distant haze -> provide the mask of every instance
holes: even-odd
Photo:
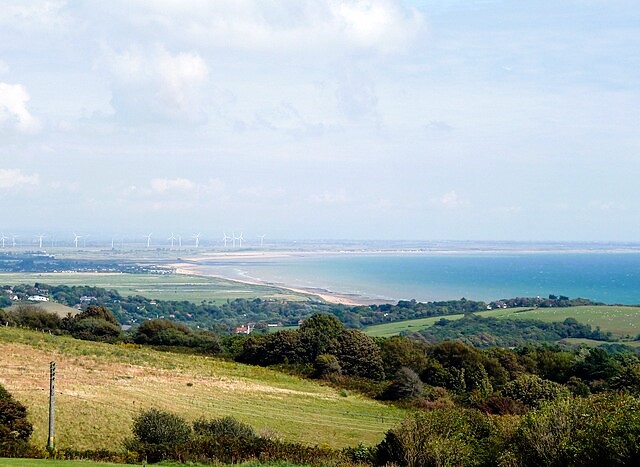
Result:
[[[50,0],[0,0],[0,205],[3,209],[0,230],[6,235],[56,232],[142,235],[153,232],[165,239],[173,231],[189,236],[199,232],[244,232],[245,236],[287,239],[321,238],[393,239],[637,241],[640,234],[640,65],[640,9],[636,0],[542,0],[538,1],[390,0],[116,0],[105,2]]]

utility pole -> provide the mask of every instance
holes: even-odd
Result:
[[[54,450],[54,417],[55,395],[55,380],[56,364],[53,360],[50,364],[50,385],[49,408],[49,427],[47,448],[50,452]]]

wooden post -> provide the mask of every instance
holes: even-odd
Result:
[[[50,385],[49,408],[49,424],[48,439],[47,448],[50,452],[54,450],[54,418],[55,396],[55,381],[56,363],[52,361],[50,364]]]

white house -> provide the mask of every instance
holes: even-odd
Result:
[[[33,295],[28,297],[28,300],[31,301],[42,302],[46,302],[50,300],[48,299],[50,298],[39,295]]]

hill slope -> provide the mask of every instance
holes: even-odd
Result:
[[[0,328],[0,382],[28,407],[34,430],[33,442],[44,445],[46,439],[48,400],[48,369],[50,359],[57,362],[56,399],[56,437],[58,446],[82,449],[108,448],[117,449],[121,441],[129,435],[132,416],[140,409],[153,406],[177,412],[190,419],[203,416],[208,418],[231,415],[254,426],[259,431],[266,431],[287,440],[341,447],[361,442],[372,444],[380,441],[385,431],[401,419],[403,411],[356,395],[341,396],[337,390],[267,369],[248,366],[206,357],[161,352],[135,346],[100,344],[12,328]]]

